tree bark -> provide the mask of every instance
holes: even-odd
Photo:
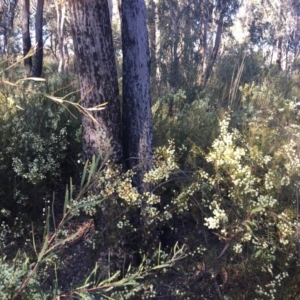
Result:
[[[151,75],[152,87],[156,86],[157,76],[157,70],[156,53],[157,49],[156,48],[156,15],[157,13],[156,4],[154,0],[149,0],[149,6],[148,11],[149,9],[148,18],[148,24],[149,38],[150,48],[151,68]]]
[[[113,4],[112,0],[107,0],[108,4],[109,12],[110,20],[111,25],[112,23],[113,9]]]
[[[202,80],[204,87],[207,83],[210,77],[217,57],[221,41],[224,23],[224,18],[228,8],[227,0],[222,0],[220,14],[217,26],[216,34],[215,38],[214,45],[209,61],[203,75],[204,75],[203,82]]]
[[[134,178],[134,183],[140,192],[147,188],[143,183],[143,175],[150,169],[152,162],[152,119],[151,106],[150,83],[150,59],[148,37],[146,22],[146,8],[144,0],[122,0],[122,36],[123,58],[123,120],[122,124],[123,132],[123,145],[125,161],[129,169],[136,168],[137,172]]]
[[[30,0],[22,0],[22,30],[23,50],[23,54],[24,58],[27,55],[31,48],[31,42],[29,25],[30,11]],[[32,58],[31,56],[24,59],[24,65],[27,70],[27,75],[29,75],[31,71],[32,65]]]
[[[64,1],[55,1],[56,14],[57,20],[57,33],[58,39],[59,57],[59,61],[58,72],[61,73],[68,73],[69,58],[68,51],[66,33],[65,16],[66,18],[66,2]]]
[[[82,115],[83,139],[83,155],[84,159],[90,159],[94,155],[98,155],[100,150],[103,156],[107,155],[113,145],[114,149],[112,159],[117,162],[122,161],[121,132],[120,102],[118,95],[118,86],[117,75],[113,44],[112,34],[109,11],[107,0],[69,0],[72,25],[72,31],[76,58],[78,65],[82,100],[81,104],[86,108],[90,108],[103,103],[107,103],[104,110],[93,112],[93,115],[97,121],[97,125],[89,116]]]
[[[278,70],[281,71],[282,69],[282,47],[283,37],[281,36],[279,36],[277,40],[277,58],[276,62],[278,67]]]
[[[210,13],[211,11],[209,8],[210,3],[206,0],[202,3],[202,11],[203,9],[202,18],[201,30],[200,41],[200,52],[202,57],[201,64],[201,68],[202,74],[205,74],[205,70],[207,69],[207,61],[208,57],[207,56],[208,52],[207,45],[207,37],[208,27],[209,21],[212,17]],[[200,78],[200,84],[202,83],[201,80],[202,75]]]
[[[170,11],[171,25],[173,41],[172,48],[172,56],[171,69],[169,81],[171,88],[176,88],[179,82],[179,56],[178,52],[179,38],[179,16],[181,12],[180,10],[175,16],[175,10],[174,8],[171,0],[168,0],[169,7]]]
[[[36,16],[35,23],[36,44],[35,49],[35,53],[33,61],[33,65],[32,69],[31,76],[37,77],[41,77],[42,73],[43,65],[43,16],[44,0],[37,0]]]
[[[2,29],[1,31],[1,35],[3,35],[3,55],[9,55],[14,53],[14,39],[15,41],[14,32],[14,23],[16,11],[16,7],[18,3],[18,0],[11,0],[9,1],[4,1],[0,5],[0,25]]]

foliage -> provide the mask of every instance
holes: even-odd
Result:
[[[5,257],[1,257],[0,272],[0,295],[2,300],[8,300],[12,299],[15,292],[19,287],[22,283],[23,280],[27,275],[30,269],[29,258],[24,257],[24,258],[20,257],[20,254],[18,254],[13,261],[9,263],[5,261]],[[25,291],[24,296],[22,299],[26,300],[27,299],[43,299],[42,294],[37,287],[39,283],[36,279],[32,277],[28,282]]]
[[[12,88],[7,85],[3,87],[0,94],[1,128],[0,135],[1,145],[0,149],[1,173],[1,182],[0,190],[3,197],[2,206],[11,209],[17,202],[18,205],[27,206],[34,203],[40,195],[39,191],[42,186],[53,184],[59,177],[63,175],[62,166],[69,159],[70,147],[73,147],[72,151],[78,151],[77,154],[72,153],[73,161],[80,152],[80,126],[78,122],[73,120],[68,111],[69,109],[46,99],[39,91],[44,89],[38,82],[27,88],[25,84],[19,88]],[[71,168],[75,169],[74,163],[69,161]],[[76,134],[70,135],[70,130],[74,130]]]
[[[276,77],[261,84],[249,83],[240,88],[240,108],[225,114],[221,108],[219,134],[208,148],[203,148],[199,142],[201,135],[191,147],[182,167],[186,168],[189,161],[195,171],[182,170],[173,143],[172,150],[164,151],[160,158],[159,166],[147,175],[155,174],[159,179],[160,185],[166,179],[165,185],[173,199],[160,209],[165,214],[169,212],[168,223],[170,227],[175,226],[176,218],[184,220],[194,218],[198,231],[204,232],[206,248],[215,254],[215,258],[205,251],[201,258],[206,266],[206,270],[199,271],[201,275],[210,274],[214,278],[221,277],[221,287],[215,286],[216,295],[230,296],[243,293],[244,296],[237,299],[283,299],[293,299],[293,295],[299,293],[296,282],[299,275],[297,270],[298,216],[298,190],[300,169],[299,158],[299,98],[289,90],[290,99],[285,98],[285,88],[276,83]],[[161,136],[167,132],[172,134],[185,129],[178,117],[176,124],[170,111],[176,100],[183,106],[178,109],[183,115],[182,120],[191,121],[189,110],[184,108],[194,105],[184,103],[184,97],[172,96],[164,109],[157,109],[159,102],[154,106],[154,115],[157,133]],[[187,139],[194,134],[194,128],[198,125],[197,120],[184,135]],[[199,290],[204,296],[207,291],[204,284],[206,280],[202,278],[203,285]],[[287,277],[291,274],[297,277],[289,283]],[[209,111],[204,109],[201,116],[208,117]],[[155,222],[163,220],[157,212]],[[163,195],[163,190],[156,188],[155,192]],[[229,282],[228,278],[235,281],[235,287]],[[163,199],[156,199],[156,203],[162,203]],[[220,265],[217,270],[212,267],[216,264]],[[182,140],[177,138],[176,143],[181,144]],[[170,188],[166,183],[174,181]],[[176,167],[169,167],[177,161]],[[158,183],[153,177],[150,181]],[[251,284],[246,283],[251,277]]]
[[[167,140],[172,139],[175,141],[177,147],[184,145],[188,147],[195,145],[199,146],[204,149],[208,147],[212,141],[217,125],[217,116],[212,106],[211,108],[209,97],[205,95],[192,101],[186,97],[184,90],[180,90],[176,93],[169,93],[159,99],[152,108],[154,119],[154,140],[156,145],[159,146],[165,145]],[[202,135],[198,135],[200,131]]]
[[[174,247],[173,252],[167,255],[159,249],[154,256],[156,263],[144,256],[143,260],[138,268],[134,269],[129,266],[123,279],[118,279],[120,275],[120,270],[103,280],[99,273],[99,266],[97,264],[85,280],[83,285],[76,287],[70,292],[64,292],[57,288],[57,283],[52,290],[45,293],[42,290],[39,282],[35,279],[38,275],[44,264],[51,260],[59,248],[78,239],[82,234],[80,230],[63,238],[59,237],[64,226],[73,218],[78,215],[81,210],[89,214],[93,214],[93,208],[100,205],[105,199],[100,193],[98,196],[91,195],[84,197],[88,191],[92,189],[99,180],[109,157],[102,159],[102,164],[98,167],[101,156],[96,159],[94,157],[88,171],[88,162],[84,167],[81,185],[76,197],[72,195],[75,191],[71,180],[66,192],[62,218],[56,226],[54,204],[52,204],[52,212],[49,205],[48,207],[43,242],[40,246],[40,250],[38,252],[33,231],[33,244],[36,255],[36,260],[28,268],[29,257],[23,262],[16,257],[12,263],[8,264],[3,261],[0,266],[6,272],[1,272],[0,281],[2,284],[0,291],[1,298],[6,299],[35,299],[45,299],[49,296],[53,299],[57,299],[78,296],[83,299],[92,295],[107,295],[116,296],[120,299],[127,299],[144,288],[139,281],[157,270],[169,268],[177,261],[181,259],[185,256],[185,246],[179,247],[177,243]]]
[[[0,299],[11,299],[19,294],[20,299],[91,299],[98,296],[110,299],[147,299],[157,297],[184,299],[299,299],[299,177],[300,173],[299,144],[299,78],[296,73],[289,77],[273,68],[260,67],[264,60],[262,52],[245,56],[243,51],[234,50],[217,63],[216,73],[209,84],[193,98],[181,90],[171,91],[155,101],[153,108],[155,147],[153,167],[143,178],[150,188],[141,195],[132,184],[135,169],[125,172],[122,166],[115,165],[107,158],[95,158],[90,162],[82,162],[80,156],[80,129],[76,107],[70,103],[79,104],[73,85],[68,86],[70,77],[52,76],[50,66],[46,82],[19,81],[9,85],[5,78],[1,81],[0,102],[1,121],[0,134],[1,209],[0,246]],[[62,271],[65,267],[73,278],[79,272],[63,264],[66,256],[78,250],[77,245],[88,245],[89,249],[79,252],[89,269],[80,271],[80,277],[65,283]],[[30,214],[35,204],[37,212]]]

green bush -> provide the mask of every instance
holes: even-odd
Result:
[[[71,107],[68,108],[52,101],[45,97],[45,83],[21,83],[14,85],[14,89],[8,86],[4,86],[0,93],[0,175],[1,179],[0,184],[0,193],[3,198],[2,207],[9,209],[14,208],[16,204],[29,207],[36,204],[39,199],[45,197],[47,189],[41,187],[53,187],[62,176],[70,174],[64,171],[62,167],[66,168],[68,163],[71,174],[77,167],[78,156],[80,153],[80,133],[81,129],[79,120],[71,116],[70,111],[78,117],[78,113]],[[52,189],[48,190],[52,195]],[[40,203],[38,206],[44,205]]]

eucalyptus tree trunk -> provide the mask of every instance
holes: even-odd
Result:
[[[0,25],[2,29],[1,30],[1,35],[3,35],[3,54],[8,55],[13,54],[14,52],[14,42],[15,38],[14,33],[14,24],[16,11],[16,7],[18,3],[18,0],[3,1],[3,3],[0,3]]]
[[[22,34],[23,50],[23,54],[24,58],[27,55],[31,48],[31,42],[29,25],[30,15],[30,0],[22,0],[21,4],[22,6]],[[29,75],[31,71],[32,65],[32,57],[27,57],[29,58],[24,59],[24,65],[27,70],[27,75]]]
[[[217,57],[220,46],[223,31],[225,14],[227,13],[228,7],[228,3],[227,5],[228,0],[221,0],[221,4],[220,15],[217,24],[216,34],[215,35],[214,46],[208,62],[206,68],[203,73],[203,82],[202,80],[204,87],[207,83],[210,77]]]
[[[35,21],[35,29],[36,39],[35,52],[33,60],[33,64],[31,74],[31,76],[37,77],[41,77],[42,73],[43,63],[43,18],[44,0],[37,0],[36,16]]]
[[[58,48],[59,46],[59,61],[58,72],[61,73],[68,73],[69,57],[67,44],[66,29],[65,21],[66,19],[66,0],[60,1],[62,0],[56,0],[55,3],[56,12],[57,24]]]
[[[208,57],[207,56],[208,52],[207,45],[209,22],[210,19],[212,18],[209,7],[209,1],[205,0],[204,0],[202,4],[202,12],[203,10],[202,17],[201,31],[200,40],[200,52],[202,56],[201,65],[201,70],[204,75],[204,72],[207,68],[207,61]],[[200,79],[200,83],[201,85],[201,81]]]
[[[123,117],[122,121],[124,157],[128,168],[137,170],[134,182],[140,192],[147,188],[143,183],[143,175],[150,169],[152,162],[152,121],[151,106],[150,83],[150,59],[147,28],[146,23],[146,8],[144,0],[122,0],[122,36],[123,58]]]
[[[104,157],[109,152],[112,145],[114,148],[112,159],[117,162],[121,161],[122,157],[120,118],[120,103],[118,95],[118,87],[117,74],[110,19],[110,15],[107,0],[69,0],[73,39],[76,58],[78,65],[82,99],[81,104],[88,109],[97,105],[107,103],[105,109],[100,111],[92,111],[93,116],[97,120],[97,124],[89,117],[85,115],[82,116],[83,137],[83,151],[84,159],[90,159],[94,154],[98,155],[100,149]]]
[[[282,69],[282,47],[283,37],[281,36],[279,36],[277,40],[277,58],[276,62],[278,67],[278,70],[281,71]]]
[[[151,68],[151,81],[153,89],[156,85],[157,77],[157,66],[156,51],[157,53],[156,45],[157,41],[156,40],[156,15],[157,13],[156,4],[154,0],[149,0],[148,11],[148,26],[149,38],[150,48]]]
[[[171,69],[169,81],[171,88],[175,88],[178,84],[179,78],[179,59],[178,48],[180,39],[179,36],[179,23],[181,12],[181,11],[177,12],[177,14],[175,14],[175,9],[173,5],[171,0],[168,0],[169,7],[170,11],[171,25],[172,35],[173,39],[172,52],[173,55],[171,63]]]

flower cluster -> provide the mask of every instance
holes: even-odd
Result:
[[[209,207],[212,212],[214,216],[212,217],[207,217],[206,216],[204,225],[211,229],[215,229],[219,228],[222,223],[226,223],[228,220],[226,213],[223,209],[220,208],[220,204],[215,200],[213,200]]]
[[[289,276],[287,272],[282,272],[274,277],[274,279],[267,284],[263,287],[262,288],[259,284],[256,289],[256,293],[260,295],[261,296],[267,297],[267,299],[276,299],[277,288],[278,289],[282,285],[282,281]]]
[[[153,183],[151,184],[157,183],[163,180],[167,180],[174,171],[178,170],[178,165],[176,161],[174,141],[170,140],[169,143],[168,147],[166,146],[161,147],[157,148],[154,155],[155,159],[154,168],[151,169],[144,177],[144,182],[149,183]]]

